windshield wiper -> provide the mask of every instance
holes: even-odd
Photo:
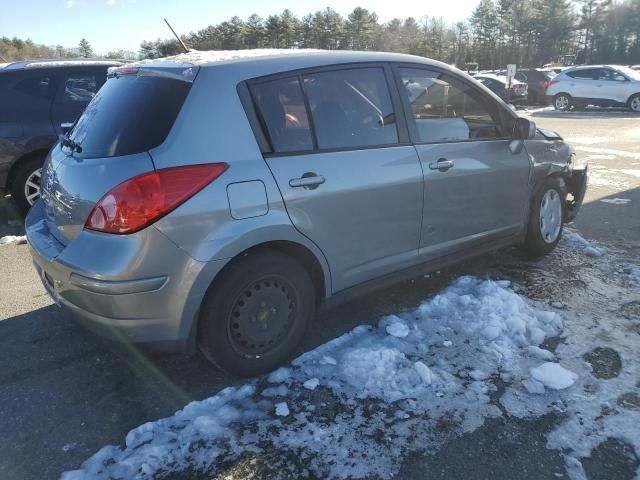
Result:
[[[59,140],[61,144],[62,147],[68,147],[73,152],[71,153],[75,152],[79,153],[82,152],[82,147],[68,136],[69,135],[61,134],[59,136]]]

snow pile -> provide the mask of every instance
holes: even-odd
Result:
[[[0,238],[0,245],[5,245],[15,243],[19,244],[23,244],[26,243],[26,236],[18,236],[8,235]]]
[[[316,476],[324,478],[388,477],[397,472],[401,458],[405,453],[439,447],[452,432],[469,432],[482,425],[486,417],[501,416],[500,410],[490,403],[489,393],[496,389],[491,380],[498,375],[524,381],[530,377],[530,369],[540,366],[540,357],[552,357],[539,346],[547,336],[558,334],[563,324],[557,313],[536,309],[509,288],[509,282],[484,281],[464,276],[449,287],[414,310],[382,319],[378,327],[361,326],[295,359],[291,368],[279,368],[263,381],[226,389],[209,399],[191,403],[171,417],[142,425],[127,434],[124,448],[109,445],[87,460],[79,470],[63,474],[63,480],[150,478],[157,474],[191,469],[212,472],[247,453],[258,454],[268,445],[280,452],[290,452]],[[542,380],[550,387],[566,384],[566,374],[543,371]],[[436,422],[445,417],[451,425],[446,433],[438,432]],[[284,463],[288,455],[279,455]]]
[[[563,235],[564,240],[575,248],[580,249],[586,256],[593,257],[601,257],[606,254],[606,249],[601,247],[595,247],[588,241],[576,232],[569,229],[565,228]]]

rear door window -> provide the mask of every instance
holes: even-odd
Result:
[[[433,143],[498,138],[507,136],[501,121],[499,107],[493,100],[460,80],[450,75],[426,69],[398,68],[401,82],[401,94],[409,108],[415,127],[418,142],[426,142]]]
[[[82,149],[81,153],[75,155],[83,157],[108,157],[129,155],[149,150],[161,144],[169,133],[190,89],[191,83],[166,77],[146,75],[126,75],[109,79],[93,98],[79,119],[70,136]],[[83,82],[76,84],[78,89],[89,86]]]
[[[569,77],[578,79],[587,80],[593,80],[597,78],[599,73],[597,69],[583,69],[574,71],[566,73]]]
[[[51,75],[43,74],[39,75],[34,75],[18,80],[10,89],[16,92],[33,97],[44,99],[51,99],[55,93],[55,79]]]
[[[399,141],[391,99],[383,69],[378,67],[370,68],[342,69],[304,75],[304,88],[306,93],[317,138],[318,149],[353,148],[395,144]]]
[[[254,84],[251,88],[255,103],[274,152],[279,153],[309,151],[313,149],[313,142],[303,94],[298,77],[287,77]]]

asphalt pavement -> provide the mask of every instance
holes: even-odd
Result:
[[[192,399],[203,399],[238,381],[209,365],[202,357],[176,354],[152,354],[133,347],[107,343],[78,326],[67,314],[51,303],[34,272],[26,245],[0,245],[0,433],[0,479],[56,479],[62,471],[75,468],[104,445],[121,443],[129,430],[143,423],[170,415]],[[573,144],[579,156],[587,157],[592,169],[591,185],[575,226],[583,236],[618,250],[626,258],[640,258],[640,116],[624,112],[605,110],[559,113],[546,108],[523,112],[543,127],[555,130]],[[454,438],[440,451],[408,458],[397,478],[461,478],[503,478],[516,479],[567,478],[559,452],[545,449],[544,434],[558,419],[547,417],[533,421],[495,419],[471,434]],[[426,278],[421,277],[323,313],[301,350],[308,350],[361,324],[375,324],[383,315],[408,309],[447,285],[457,275],[468,273],[526,278],[527,272],[545,268],[550,278],[554,275],[553,259],[538,265],[523,261],[512,250],[493,254]],[[0,200],[0,236],[20,233],[21,225],[7,198]],[[631,463],[623,461],[612,471],[598,465],[586,470],[589,480],[600,478],[630,479]],[[545,280],[547,287],[558,284],[557,279]],[[500,458],[499,468],[490,460]],[[554,258],[561,259],[562,250]]]

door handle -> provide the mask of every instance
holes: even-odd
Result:
[[[442,172],[445,172],[454,166],[454,162],[450,160],[448,160],[444,158],[440,158],[437,162],[433,162],[429,163],[429,168],[432,170],[438,170]]]
[[[295,188],[302,187],[308,189],[314,189],[325,182],[325,177],[312,173],[305,173],[299,178],[294,178],[289,180],[289,187]]]

